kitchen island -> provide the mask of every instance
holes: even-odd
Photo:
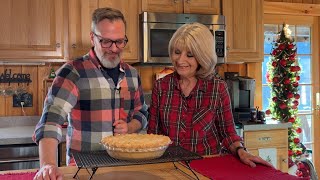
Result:
[[[160,163],[156,164],[133,165],[129,166],[107,167],[102,167],[98,168],[98,169],[93,177],[94,180],[105,179],[126,179],[139,180],[148,179],[156,180],[185,179],[194,179],[195,177],[192,172],[181,165],[176,163],[176,164],[179,169],[175,168],[173,163]],[[64,174],[64,180],[74,179],[73,177],[76,173],[78,169],[77,167],[60,167],[60,168]],[[38,169],[29,169],[27,170],[1,171],[0,172],[0,180],[1,178],[1,174],[13,173],[12,177],[14,177],[14,173],[19,173],[36,172]],[[81,169],[78,174],[78,177],[75,179],[88,179],[90,176],[86,169]],[[196,173],[199,179],[210,179],[198,173]],[[185,174],[191,175],[189,176]],[[179,171],[182,170],[183,172]]]

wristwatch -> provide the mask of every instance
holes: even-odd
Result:
[[[235,151],[237,156],[239,156],[238,152],[240,149],[244,149],[246,151],[248,150],[246,148],[242,146],[238,146],[238,148],[237,146]]]

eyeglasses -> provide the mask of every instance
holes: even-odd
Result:
[[[114,40],[107,39],[100,36],[93,32],[94,35],[99,39],[99,43],[100,43],[102,48],[110,48],[114,42],[115,46],[116,44],[116,47],[121,49],[125,47],[128,41],[127,36],[125,36],[125,39],[121,39],[113,41]]]

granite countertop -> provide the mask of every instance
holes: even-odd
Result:
[[[40,117],[36,116],[15,116],[13,117],[0,117],[0,145],[4,145],[25,144],[31,144],[35,142],[32,140],[32,136],[34,132],[36,123],[38,122]],[[65,141],[65,136],[67,129],[63,127],[63,137],[62,141]]]
[[[267,120],[265,124],[249,123],[243,123],[243,131],[253,131],[264,130],[281,129],[287,129],[291,127],[293,125],[290,123],[282,123],[278,121],[272,120]]]

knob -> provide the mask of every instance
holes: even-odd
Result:
[[[226,50],[230,50],[230,46],[228,46],[227,45]]]
[[[72,48],[76,48],[76,44],[72,44]]]
[[[288,159],[283,159],[282,161],[285,163],[289,162],[288,161]]]
[[[61,46],[61,44],[60,43],[56,43],[56,48],[60,48]]]

